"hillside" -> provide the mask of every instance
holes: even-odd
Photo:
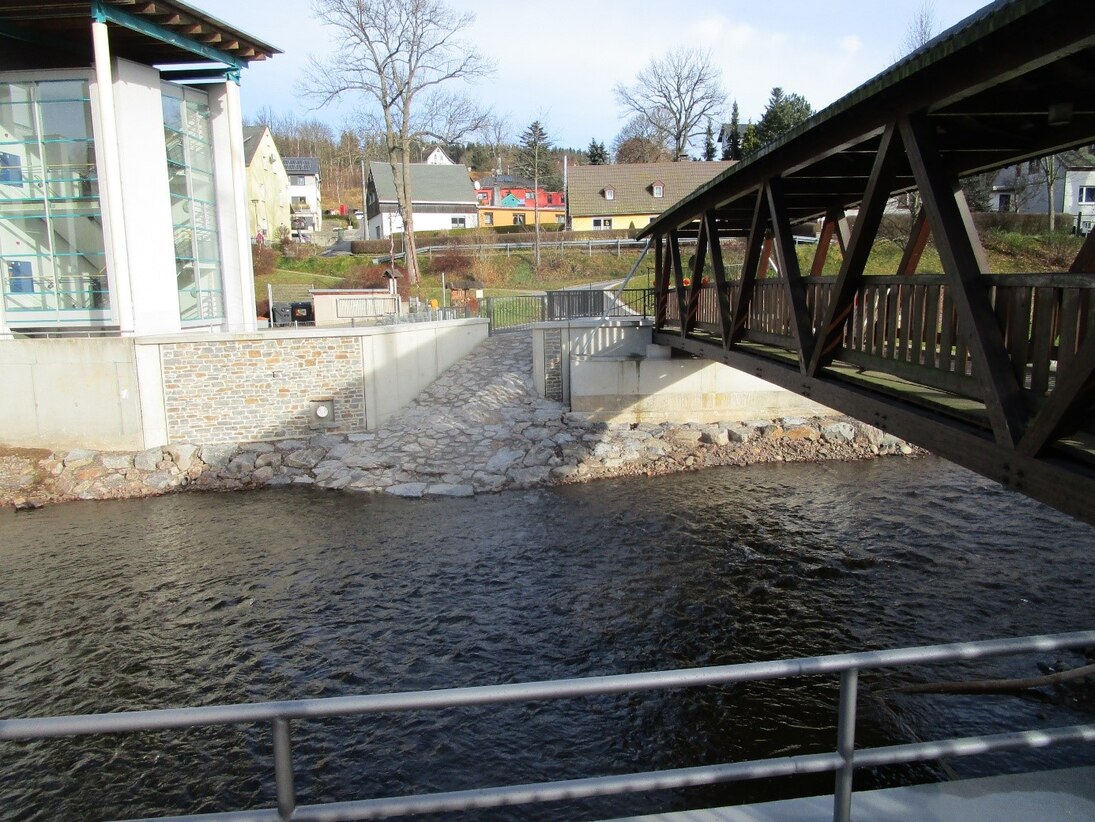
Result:
[[[532,250],[476,254],[454,251],[420,257],[422,280],[419,296],[424,299],[440,299],[442,272],[450,283],[453,278],[470,279],[482,284],[488,296],[559,289],[619,280],[626,276],[638,258],[638,252],[606,250],[544,248],[540,270],[534,270]],[[982,239],[992,273],[1066,272],[1079,249],[1083,238],[1062,234],[1030,235],[994,230],[986,231]],[[273,272],[256,276],[256,289],[261,300],[267,282],[282,284],[307,284],[317,288],[349,287],[360,284],[378,269],[367,256],[333,256],[278,257]],[[874,247],[867,268],[869,274],[894,274],[902,256],[901,243],[882,239]],[[634,287],[648,287],[653,284],[654,254],[649,252],[642,261],[630,283]],[[744,243],[738,239],[723,243],[725,262],[732,276],[744,257]],[[918,273],[943,273],[939,255],[930,241],[919,266]],[[838,246],[832,245],[823,274],[836,275],[842,259]],[[816,246],[806,244],[797,247],[801,268],[808,271]]]

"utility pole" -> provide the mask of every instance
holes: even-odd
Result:
[[[362,217],[360,221],[360,225],[362,233],[362,240],[368,239],[365,230],[367,213],[366,202],[366,185],[365,162],[364,158],[360,158],[361,179],[362,201]]]

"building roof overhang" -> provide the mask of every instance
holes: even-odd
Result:
[[[276,48],[186,3],[174,0],[14,0],[0,0],[0,44],[13,41],[33,46],[48,65],[52,54],[84,56],[90,62],[92,51],[91,21],[106,22],[110,28],[111,54],[146,65],[156,66],[168,74],[175,65],[179,79],[192,79],[210,74],[209,68],[193,68],[196,63],[212,64],[233,71],[282,52]]]

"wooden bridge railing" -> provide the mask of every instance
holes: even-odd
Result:
[[[970,398],[981,396],[966,340],[958,331],[958,318],[945,277],[919,274],[907,276],[865,276],[856,294],[851,318],[846,327],[839,360]],[[1095,283],[1089,275],[1067,274],[984,275],[983,279],[1013,363],[1021,372],[1016,375],[1030,401],[1036,402],[1050,392],[1058,364],[1064,368],[1088,335],[1095,334]],[[743,340],[795,350],[787,285],[782,278],[767,278],[756,281]],[[701,287],[694,327],[718,337],[720,330],[719,303],[714,284]],[[805,277],[807,303],[815,334],[836,280],[831,277]],[[666,329],[680,328],[677,300],[667,300]],[[736,303],[741,281],[730,281],[730,303]]]

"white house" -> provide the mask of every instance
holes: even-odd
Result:
[[[294,232],[318,230],[322,228],[322,212],[320,167],[318,159],[313,157],[285,157],[283,161],[289,178],[290,207],[292,215],[292,228]]]
[[[419,163],[410,165],[411,179],[412,211],[415,231],[473,228],[478,226],[477,197],[466,166],[459,164],[454,165]],[[392,164],[374,161],[370,166],[366,199],[366,214],[368,222],[368,236],[376,240],[404,231],[403,221],[398,212],[395,182]]]
[[[1057,221],[1073,227],[1083,234],[1089,233],[1095,225],[1095,147],[1089,150],[1075,150],[1056,155],[1057,165],[1048,186],[1046,170],[1041,161],[1035,160],[1000,170],[993,181],[991,204],[992,210],[1034,214],[1047,214],[1051,190]]]
[[[123,0],[86,3],[40,0],[32,5],[0,6],[0,336],[49,334],[62,330],[131,336],[176,332],[188,329],[254,330],[254,285],[249,246],[248,203],[238,82],[240,68],[279,51],[185,3],[166,1],[139,7]]]
[[[454,161],[448,155],[441,146],[437,146],[428,153],[424,161],[426,164],[437,165],[455,165]]]

